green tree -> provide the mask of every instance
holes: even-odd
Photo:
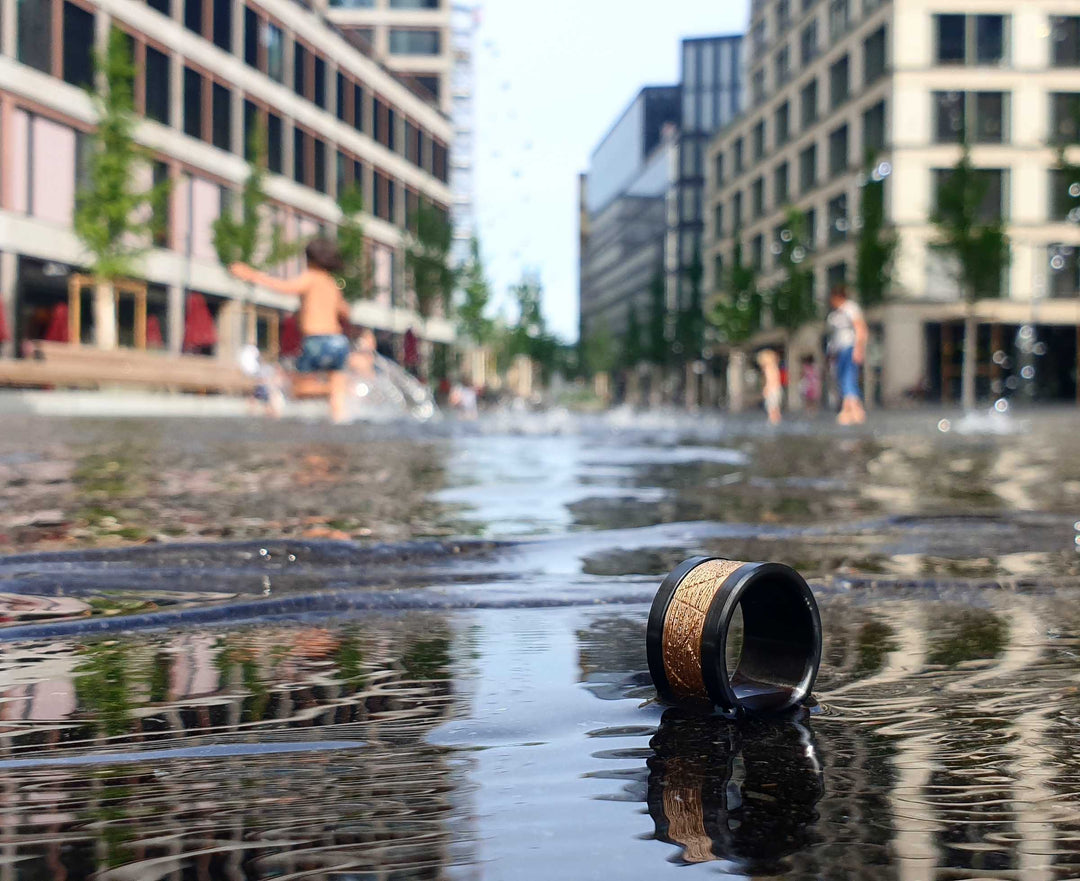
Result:
[[[336,239],[343,266],[342,277],[344,298],[350,302],[368,298],[370,294],[367,271],[364,229],[360,218],[364,209],[364,200],[361,188],[354,184],[343,189],[339,194],[337,202],[342,215],[337,228]]]
[[[1000,206],[986,206],[989,184],[987,173],[973,167],[969,148],[965,142],[959,160],[942,181],[937,193],[937,204],[931,219],[937,230],[936,245],[954,260],[955,277],[965,304],[965,333],[962,381],[962,406],[969,411],[975,407],[975,378],[978,323],[974,308],[978,300],[1000,296],[1003,275],[1010,262],[1010,245],[1001,216]]]
[[[622,347],[621,358],[623,365],[629,368],[634,368],[643,360],[644,350],[642,338],[642,330],[635,306],[631,304],[628,311],[627,320],[627,327]]]
[[[542,309],[542,285],[536,276],[525,275],[519,283],[510,289],[517,305],[518,315],[517,323],[509,331],[507,339],[507,351],[510,358],[523,354],[539,366],[544,382],[548,381],[556,366],[560,345],[557,339],[548,332]]]
[[[251,147],[253,158],[240,196],[239,211],[225,210],[214,222],[212,227],[214,247],[220,262],[227,267],[234,263],[241,262],[262,269],[266,264],[258,260],[262,239],[263,217],[268,200],[264,187],[265,177],[265,134],[258,131],[252,134]]]
[[[867,178],[861,189],[859,210],[861,222],[857,244],[856,282],[861,303],[866,309],[883,303],[891,283],[893,267],[899,243],[896,231],[886,226],[885,207],[885,184],[886,176],[881,174],[874,158],[870,157],[868,163]]]
[[[769,309],[774,325],[785,330],[790,335],[815,318],[817,310],[814,295],[814,281],[813,270],[806,244],[806,219],[803,213],[793,208],[788,210],[785,227],[781,235],[780,263],[784,271],[784,279],[770,292]]]
[[[448,312],[455,284],[455,274],[449,263],[452,240],[452,229],[444,212],[422,198],[418,206],[415,227],[410,234],[406,248],[405,261],[406,270],[411,278],[419,312],[424,317],[430,316],[437,302],[441,302]]]
[[[606,325],[601,324],[599,328],[586,339],[582,348],[584,362],[587,375],[592,376],[601,373],[609,373],[615,369],[619,356],[617,344],[611,332]]]
[[[653,364],[664,367],[668,362],[670,354],[666,331],[666,318],[667,314],[664,278],[662,270],[658,267],[652,278],[649,288],[650,298],[650,311],[646,344],[647,348],[646,355],[648,361]]]
[[[681,308],[676,317],[675,339],[681,359],[685,362],[691,362],[700,359],[704,344],[705,319],[703,310],[702,293],[703,266],[699,253],[695,253],[690,265],[686,267],[683,276],[686,282],[689,299],[685,307]]]
[[[484,271],[479,242],[474,236],[470,244],[470,255],[462,273],[462,299],[457,310],[458,323],[466,336],[478,345],[484,345],[490,342],[493,336],[494,324],[492,320],[484,315],[490,301],[490,287]]]
[[[87,170],[87,186],[77,193],[74,230],[91,256],[91,270],[96,282],[95,309],[96,344],[107,349],[116,345],[115,282],[136,274],[140,259],[149,249],[155,233],[162,230],[168,202],[169,181],[142,190],[134,184],[137,169],[151,162],[150,154],[134,141],[136,121],[134,97],[135,69],[128,39],[122,31],[114,27],[110,32],[106,52],[94,58],[99,90],[92,94],[98,117]]]
[[[761,329],[762,317],[764,309],[762,296],[757,289],[753,268],[743,263],[741,238],[736,234],[732,264],[726,279],[727,291],[716,299],[708,318],[717,329],[723,342],[737,348],[749,340]]]

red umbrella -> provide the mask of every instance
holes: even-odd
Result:
[[[67,302],[60,302],[53,306],[48,326],[43,337],[45,341],[64,343],[70,342],[69,310]]]
[[[216,329],[214,321],[203,295],[196,293],[192,293],[188,296],[186,308],[184,345],[185,349],[198,349],[215,345],[217,341]]]
[[[11,338],[8,330],[4,310],[0,305],[0,343],[6,342]]]
[[[284,357],[294,357],[299,355],[301,350],[301,337],[296,314],[289,314],[282,322],[280,334],[280,354]]]
[[[164,342],[159,318],[155,315],[151,315],[147,317],[146,330],[146,344],[148,348],[152,348],[159,349],[164,347]]]

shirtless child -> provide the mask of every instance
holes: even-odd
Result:
[[[346,405],[346,375],[344,371],[350,352],[349,340],[341,333],[341,322],[348,319],[349,310],[335,277],[342,269],[342,262],[335,243],[323,238],[315,238],[306,247],[307,271],[291,279],[277,279],[239,262],[228,267],[237,278],[283,293],[300,296],[299,325],[303,340],[301,353],[296,363],[297,371],[303,373],[329,372],[330,408],[333,422],[344,422]]]

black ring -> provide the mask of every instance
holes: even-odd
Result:
[[[796,707],[811,693],[819,667],[822,645],[820,615],[812,591],[802,577],[790,567],[775,563],[752,563],[741,567],[730,575],[713,599],[705,620],[701,651],[703,679],[709,696],[718,707],[727,710],[743,709],[760,713],[777,713]],[[732,617],[741,605],[743,614],[743,650],[735,670],[729,673],[726,662],[727,639]]]
[[[653,601],[648,621],[646,638],[648,666],[660,700],[666,703],[679,703],[679,698],[672,690],[666,674],[663,657],[663,640],[666,616],[672,599],[681,582],[692,570],[705,563],[722,558],[707,556],[699,556],[688,559],[671,571],[662,583]]]

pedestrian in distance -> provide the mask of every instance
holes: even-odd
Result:
[[[757,353],[757,363],[762,373],[763,379],[763,394],[764,404],[770,424],[776,425],[780,423],[782,418],[781,407],[783,392],[783,386],[779,358],[776,352],[770,349],[764,349]]]
[[[860,386],[859,370],[865,362],[869,332],[862,310],[850,297],[846,286],[836,286],[830,293],[831,312],[828,317],[829,337],[829,353],[835,359],[837,383],[841,400],[841,407],[837,422],[842,425],[862,424],[866,417]]]

